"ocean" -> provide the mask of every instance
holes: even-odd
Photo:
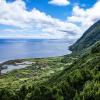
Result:
[[[10,60],[16,59],[31,58],[36,58],[51,57],[66,55],[67,54],[71,52],[68,49],[69,43],[66,42],[66,40],[62,40],[50,39],[0,39],[0,62]]]

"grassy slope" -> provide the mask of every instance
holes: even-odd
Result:
[[[6,75],[2,76],[0,80],[0,87],[8,89],[14,90],[20,88],[22,84],[23,85],[30,86],[34,84],[34,86],[42,88],[41,87],[41,85],[51,88],[52,91],[60,91],[56,94],[52,93],[55,95],[58,95],[58,98],[53,100],[60,100],[59,98],[64,98],[62,99],[61,100],[73,100],[71,99],[78,100],[99,100],[100,96],[100,42],[98,42],[90,48],[89,48],[87,52],[86,52],[78,58],[73,60],[73,58],[69,56],[69,57],[70,58],[65,61],[65,57],[52,58],[44,59],[30,59],[30,61],[37,62],[36,65],[33,65],[21,70],[12,71]],[[29,95],[30,93],[30,97],[33,96],[34,98],[33,90],[30,90],[30,92],[26,94]],[[36,94],[35,93],[36,97],[42,97],[38,94]],[[71,61],[69,64],[67,61]],[[40,66],[38,68],[38,70],[36,66]],[[42,99],[38,99],[36,100],[41,100]],[[31,100],[35,100],[36,99],[33,99]],[[54,73],[51,72],[55,71],[54,72]],[[62,93],[59,93],[61,92],[62,90]],[[31,74],[31,78],[30,76]]]
[[[70,99],[74,98],[75,99],[76,97],[76,93],[78,98],[76,100],[80,99],[78,100],[99,100],[100,98],[100,42],[96,43],[95,45],[88,49],[89,51],[85,53],[85,54],[80,57],[69,66],[70,67],[66,66],[66,68],[64,70],[57,74],[52,77],[47,83],[51,87],[58,86],[56,87],[62,89],[64,88],[64,84],[67,84],[68,86],[68,88],[67,89],[71,88],[70,89],[70,90],[71,91],[67,90],[66,89],[66,94],[68,91],[70,95],[73,94],[73,96],[69,97]],[[72,92],[71,90],[72,88]]]
[[[51,98],[52,96],[53,100],[99,100],[100,96],[100,42],[97,42],[97,43],[87,49],[87,51],[85,51],[83,55],[82,55],[78,58],[77,59],[70,56],[58,57],[59,58],[33,59],[29,59],[25,61],[29,61],[34,62],[36,63],[31,65],[23,69],[19,70],[15,70],[0,77],[0,95],[2,99],[0,100],[5,100],[9,99],[10,100],[14,100],[10,98],[12,98],[13,95],[13,98],[17,98],[16,97],[20,98],[16,100],[41,100],[42,97],[42,100],[52,100]],[[18,61],[11,61],[10,63],[14,62],[13,64]],[[23,87],[24,84],[25,86],[26,84],[27,88]],[[6,91],[4,89],[5,87]],[[34,90],[33,88],[34,86]],[[47,95],[48,93],[48,97]]]
[[[18,70],[14,70],[10,72],[7,73],[7,74],[0,76],[0,88],[5,88],[3,87],[15,89],[19,87],[24,84],[29,85],[34,84],[38,84],[36,83],[40,84],[46,81],[56,73],[57,73],[62,70],[63,70],[65,65],[68,65],[74,60],[70,58],[70,63],[68,62],[69,63],[64,63],[64,57],[55,57],[53,58],[46,58],[34,59],[30,59],[16,60],[8,61],[4,63],[3,64],[3,65],[8,64],[15,64],[19,62],[20,63],[24,61],[27,61],[32,62],[34,63],[25,68]]]

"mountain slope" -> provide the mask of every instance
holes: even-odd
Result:
[[[78,41],[71,46],[70,47],[69,49],[73,52],[79,52],[85,49],[86,49],[90,46],[97,42],[99,39],[100,41],[100,20],[98,21],[88,29]]]
[[[100,100],[100,32],[100,21],[99,21],[96,23],[87,31],[85,33],[74,45],[70,47],[73,52],[76,52],[80,54],[79,52],[81,49],[86,51],[81,53],[83,54],[81,56],[73,57],[73,55],[68,55],[65,60],[65,57],[52,58],[48,59],[47,58],[43,59],[36,59],[35,62],[36,62],[34,66],[34,63],[30,66],[26,68],[21,70],[17,70],[12,72],[9,72],[8,74],[1,77],[0,78],[1,83],[0,96],[0,100]],[[19,84],[19,86],[15,88],[13,87],[17,84]],[[30,74],[30,72],[32,73],[31,78],[29,74]],[[51,71],[55,71],[55,73],[51,73]],[[48,77],[48,72],[50,72],[50,74]],[[33,60],[31,59],[31,61],[35,61]],[[15,77],[12,76],[16,75],[15,76]],[[63,66],[63,70],[62,68]],[[9,84],[8,82],[9,80]]]
[[[75,61],[74,62],[73,64],[68,67],[66,66],[65,70],[64,70],[60,73],[56,75],[49,80],[49,83],[54,85],[55,86],[60,87],[61,90],[67,86],[66,89],[66,96],[65,94],[64,99],[67,100],[99,100],[100,96],[100,42],[98,42],[94,44],[91,48],[89,52],[84,54],[84,55]],[[67,90],[67,89],[71,89],[69,90]],[[70,94],[74,93],[73,94],[73,95]],[[65,97],[67,96],[68,98]]]
[[[65,66],[64,64],[65,69],[58,72],[54,74],[54,75],[48,78],[50,79],[41,84],[34,84],[35,80],[31,82],[30,81],[30,85],[24,84],[29,81],[28,80],[23,83],[21,81],[22,85],[17,89],[12,89],[11,84],[8,83],[8,87],[0,89],[0,100],[100,100],[100,42],[96,42],[91,48],[88,53],[86,53],[81,57],[76,60],[70,65],[69,66],[65,64]],[[42,82],[42,79],[41,80]]]

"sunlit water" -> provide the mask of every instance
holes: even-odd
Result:
[[[64,55],[70,53],[70,51],[68,49],[68,43],[64,40],[53,40],[37,39],[0,39],[0,62],[9,60],[14,59],[29,58],[35,58],[50,57],[59,56]]]

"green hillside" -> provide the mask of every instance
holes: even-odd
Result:
[[[99,100],[100,96],[100,42],[98,42],[92,46],[90,51],[81,57],[76,60],[70,65],[69,66],[65,64],[63,65],[65,65],[64,69],[60,71],[60,70],[56,73],[52,75],[52,73],[48,80],[44,81],[43,80],[43,78],[39,78],[41,79],[40,84],[34,84],[34,81],[27,80],[23,82],[21,82],[21,87],[17,88],[19,89],[14,89],[14,85],[10,84],[12,83],[6,84],[9,86],[4,87],[1,89],[0,90],[0,94],[1,100]],[[30,84],[25,84],[25,82],[30,82]],[[13,73],[14,76],[17,73]],[[18,81],[20,81],[16,79],[16,83]],[[9,76],[10,78],[12,77],[10,76]],[[1,84],[4,85],[4,84],[5,83]],[[41,82],[42,80],[43,82]],[[57,65],[56,66],[57,68]],[[46,80],[46,77],[45,78]],[[13,83],[13,80],[12,81]]]
[[[79,52],[89,47],[99,40],[100,40],[100,20],[98,21],[89,28],[78,41],[71,46],[70,47],[69,49],[73,52]]]
[[[3,63],[3,65],[8,64],[12,64],[16,65],[17,62],[21,63],[27,61],[32,62],[32,64],[31,64],[25,68],[18,70],[16,70],[12,71],[0,76],[0,100],[100,100],[100,33],[99,35],[100,29],[100,21],[99,21],[93,25],[74,45],[70,47],[73,52],[72,54],[60,57],[50,58],[32,59],[14,60]],[[74,52],[77,52],[77,54],[80,54],[79,50],[83,49],[86,52],[81,52],[80,56],[73,55]]]

